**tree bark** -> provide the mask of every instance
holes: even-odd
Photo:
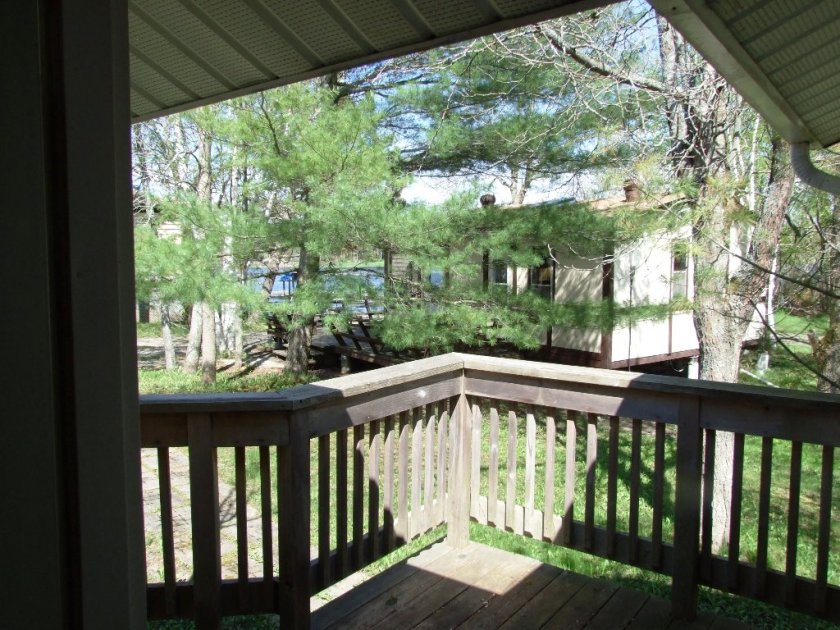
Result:
[[[307,372],[311,355],[311,343],[314,326],[314,322],[311,316],[304,314],[294,314],[292,320],[287,346],[287,354],[285,364],[285,370],[296,374],[303,374]],[[305,246],[301,246],[300,251],[298,278],[298,290],[318,275],[320,264],[319,257],[308,252]]]
[[[239,305],[235,302],[226,302],[222,304],[215,322],[216,326],[216,341],[218,351],[232,356],[235,352],[235,339],[237,327],[241,328],[241,324],[239,314]]]
[[[174,345],[171,328],[170,304],[166,302],[160,302],[159,306],[160,312],[160,320],[164,351],[165,369],[170,370],[175,369],[176,365],[176,358]]]
[[[817,390],[826,393],[840,393],[840,305],[837,300],[828,298],[826,308],[828,323],[827,331],[819,339],[814,332],[808,333],[818,370],[822,376],[817,380]],[[831,201],[831,213],[822,230],[822,249],[827,252],[826,288],[832,292],[837,292],[840,287],[840,198],[834,196]]]
[[[770,158],[770,173],[764,199],[757,211],[757,216],[743,255],[744,261],[721,249],[721,244],[727,242],[731,227],[730,212],[725,203],[707,196],[706,201],[711,207],[706,209],[705,219],[695,227],[696,259],[694,319],[700,345],[700,379],[737,383],[739,373],[742,343],[755,312],[770,282],[769,274],[763,270],[773,268],[784,216],[789,206],[793,188],[794,174],[790,164],[787,144],[777,137],[773,139]],[[720,552],[727,539],[731,500],[731,488],[734,435],[719,431],[716,437],[714,470],[712,539],[713,551]]]
[[[202,326],[201,349],[201,362],[202,382],[205,384],[211,384],[216,382],[216,345],[215,322],[215,310],[206,302],[202,302]]]
[[[190,328],[188,336],[186,354],[184,360],[184,370],[188,372],[196,372],[198,369],[202,336],[202,330],[203,310],[201,301],[192,305],[190,320]]]

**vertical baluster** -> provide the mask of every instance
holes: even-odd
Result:
[[[398,519],[396,529],[396,535],[400,545],[405,543],[409,540],[410,536],[408,509],[408,467],[409,449],[408,445],[409,423],[407,411],[400,414],[400,429],[399,444],[398,467],[399,471],[398,504]]]
[[[662,527],[663,517],[665,458],[665,423],[655,423],[655,439],[654,462],[652,542],[651,563],[651,568],[657,569],[661,566],[662,558]]]
[[[796,602],[797,547],[798,540],[801,480],[802,443],[794,440],[791,444],[791,452],[788,509],[785,581],[785,603],[793,606]]]
[[[819,613],[824,613],[826,609],[827,585],[828,566],[831,530],[832,492],[834,461],[834,447],[830,445],[823,445],[822,452],[822,461],[817,551],[815,602],[815,610]]]
[[[517,418],[514,411],[509,411],[508,418],[508,439],[507,462],[507,480],[505,506],[505,527],[510,531],[515,531],[515,511],[517,464]]]
[[[213,440],[212,420],[210,414],[188,414],[189,465],[193,553],[195,622],[197,626],[210,627],[220,624],[219,596],[221,584],[220,530],[217,466],[217,455]]]
[[[702,494],[702,518],[700,572],[706,582],[712,582],[712,548],[713,514],[714,463],[715,457],[716,431],[708,429],[704,431],[704,443]]]
[[[546,431],[545,472],[544,503],[543,510],[543,529],[542,538],[547,541],[553,542],[555,537],[554,510],[555,468],[556,429],[554,417],[548,414],[545,419]]]
[[[525,478],[525,502],[523,530],[532,536],[536,535],[533,529],[535,495],[536,444],[536,421],[533,408],[530,408],[526,414],[526,445]]]
[[[162,552],[163,557],[165,606],[167,616],[175,616],[177,607],[176,598],[176,578],[172,502],[171,477],[169,451],[168,447],[159,447],[157,450],[161,519]]]
[[[587,417],[586,469],[586,493],[585,516],[584,545],[586,549],[592,550],[594,543],[594,524],[597,459],[597,422],[598,418],[596,414],[590,413]]]
[[[247,500],[245,466],[245,448],[237,445],[234,449],[234,468],[237,540],[237,577],[239,606],[241,611],[247,611],[250,607],[248,584],[249,573],[248,558]]]
[[[353,431],[354,448],[353,467],[353,566],[356,571],[364,565],[364,510],[365,452],[364,425],[356,425]]]
[[[410,534],[412,539],[422,532],[421,495],[421,490],[423,446],[423,407],[418,407],[413,410],[413,422],[411,452],[411,501]]]
[[[264,604],[271,609],[276,609],[273,604],[274,596],[274,586],[273,547],[272,540],[273,536],[272,527],[270,452],[269,446],[259,446],[260,483],[261,519],[262,540],[263,574],[262,596]]]
[[[637,563],[638,555],[639,506],[640,493],[641,449],[641,421],[637,419],[632,419],[631,457],[629,513],[628,522],[629,544],[629,555],[628,562],[633,565]]]
[[[341,579],[350,573],[350,562],[348,542],[348,524],[349,520],[348,507],[348,429],[342,429],[336,433],[336,539],[337,547],[336,578]]]
[[[321,589],[330,585],[331,581],[330,553],[331,549],[330,540],[330,437],[328,433],[318,438],[318,551],[319,577]]]
[[[486,514],[483,520],[480,514],[480,503],[479,499],[480,491],[481,438],[482,434],[482,413],[479,405],[475,404],[472,409],[471,424],[471,464],[472,468],[471,477],[471,488],[470,515],[486,525]]]
[[[369,549],[368,556],[369,562],[379,558],[379,496],[380,490],[379,471],[381,446],[380,421],[375,420],[369,423],[368,484],[368,543]]]
[[[393,416],[389,416],[385,422],[384,463],[384,476],[383,485],[384,503],[383,507],[384,511],[384,552],[389,554],[395,547],[393,487],[394,477],[394,420]]]
[[[729,527],[728,568],[728,587],[734,590],[738,587],[738,564],[740,552],[740,534],[743,487],[744,434],[734,434],[734,441],[733,468],[731,495],[730,520]]]
[[[619,418],[613,415],[609,420],[609,434],[608,473],[607,486],[607,508],[606,539],[607,545],[606,554],[610,559],[615,557],[615,543],[617,500],[618,465],[619,453]]]
[[[566,437],[564,515],[561,526],[561,540],[564,545],[571,546],[573,542],[574,501],[576,478],[576,435],[575,412],[566,410]]]
[[[769,521],[771,482],[772,464],[773,439],[765,436],[762,440],[761,466],[760,477],[756,561],[755,578],[753,588],[753,592],[756,597],[764,594],[767,569]]]
[[[448,413],[443,409],[443,405],[439,402],[436,406],[438,421],[437,471],[436,507],[435,514],[435,525],[443,523],[445,519],[446,491],[446,471],[447,437]]]
[[[432,512],[433,508],[434,470],[434,453],[436,433],[436,418],[434,414],[434,410],[432,406],[427,406],[427,417],[425,454],[424,473],[423,514],[423,530],[426,531],[432,528],[434,524]]]
[[[452,397],[447,400],[449,412],[448,473],[448,481],[447,488],[448,496],[445,507],[447,524],[452,516],[450,512],[451,504],[454,500],[454,493],[457,492],[457,485],[459,482],[455,474],[459,429],[458,424],[459,420],[456,410],[459,397]]]
[[[499,415],[495,404],[490,409],[490,453],[488,487],[488,522],[497,527],[500,525],[497,513],[498,489],[499,440]]]

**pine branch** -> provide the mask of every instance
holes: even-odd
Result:
[[[609,67],[583,52],[579,48],[567,45],[553,27],[546,25],[539,25],[535,27],[535,32],[543,35],[552,47],[558,52],[569,57],[585,68],[599,75],[613,80],[621,84],[644,89],[656,93],[672,96],[673,92],[666,84],[640,75],[627,73]]]

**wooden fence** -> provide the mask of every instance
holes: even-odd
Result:
[[[264,395],[142,396],[142,447],[157,448],[163,583],[148,585],[149,618],[195,617],[200,627],[217,627],[220,615],[278,611],[289,625],[307,627],[310,596],[444,522],[449,542],[457,547],[469,538],[469,520],[672,576],[673,613],[690,617],[695,611],[698,585],[708,585],[840,622],[836,545],[831,537],[835,493],[834,450],[840,443],[840,404],[837,397],[464,355],[451,354]],[[193,573],[187,582],[175,573],[169,448],[188,447]],[[217,451],[233,446],[238,579],[221,580]],[[724,555],[712,554],[711,490],[716,448],[725,434],[733,433],[732,500]],[[260,540],[248,540],[247,511],[258,504]],[[257,488],[248,505],[246,448],[253,460]],[[263,573],[256,578],[248,563],[255,544],[259,547]],[[803,468],[803,448],[808,461],[819,460],[818,472]],[[781,511],[784,533],[769,530]],[[757,488],[744,483],[756,477]]]

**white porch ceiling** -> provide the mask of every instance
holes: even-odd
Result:
[[[129,0],[131,107],[133,121],[137,121],[375,61],[608,4],[613,0]]]
[[[840,143],[840,0],[649,0],[658,9],[786,139],[792,142],[808,142],[825,147]]]

